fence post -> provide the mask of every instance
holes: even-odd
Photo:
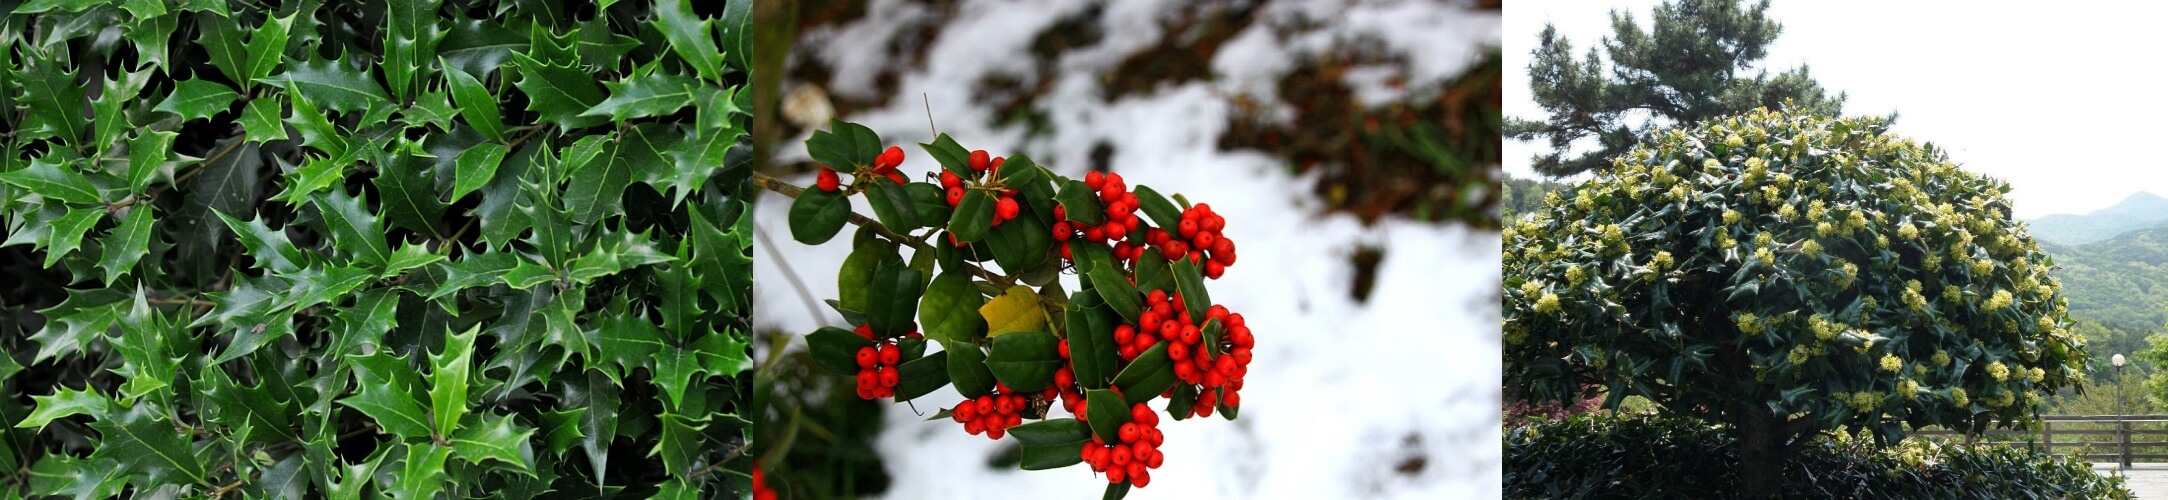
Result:
[[[2042,431],[2042,447],[2046,454],[2053,455],[2054,446],[2053,433],[2053,421],[2047,420],[2041,421]]]
[[[2120,453],[2122,467],[2127,469],[2131,466],[2132,460],[2130,450],[2130,423],[2126,421],[2120,423],[2119,441],[2121,450]]]

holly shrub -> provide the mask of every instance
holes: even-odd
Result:
[[[906,153],[859,124],[836,122],[807,141],[808,153],[822,165],[813,188],[798,188],[764,176],[755,181],[795,199],[787,214],[793,238],[808,245],[827,242],[848,223],[858,223],[849,257],[840,263],[839,298],[828,302],[853,328],[824,327],[806,336],[814,362],[839,376],[853,377],[858,398],[909,402],[950,384],[965,398],[932,415],[934,420],[952,420],[966,432],[997,440],[1012,435],[1021,445],[1021,469],[1040,470],[1086,463],[1110,482],[1106,497],[1118,498],[1151,482],[1150,471],[1163,463],[1162,409],[1170,419],[1237,415],[1254,339],[1242,316],[1212,303],[1204,282],[1220,276],[1236,263],[1236,245],[1222,233],[1228,221],[1205,205],[1167,197],[1145,186],[1129,186],[1121,174],[1094,172],[1079,180],[1058,176],[1024,156],[994,157],[984,150],[967,150],[945,134],[919,147],[941,165],[918,182],[898,169]],[[852,211],[853,199],[862,199],[876,217],[869,219]],[[1060,276],[1077,276],[1073,293]]]
[[[529,497],[551,495],[711,498],[750,490],[744,451],[750,424],[736,416],[748,398],[746,337],[750,266],[743,112],[748,1],[692,7],[688,0],[588,4],[547,1],[244,2],[220,0],[32,1],[0,3],[0,175],[0,211],[5,220],[0,299],[0,496],[335,498]]]
[[[1933,426],[1967,431],[2036,421],[2044,397],[2083,383],[2084,339],[2072,333],[2049,261],[2010,210],[2005,183],[1963,171],[1936,149],[1884,132],[1885,122],[1872,118],[1835,119],[1761,110],[1657,133],[1594,178],[1549,196],[1543,210],[1511,224],[1504,234],[1504,381],[1507,391],[1531,400],[1572,401],[1604,392],[1608,409],[1630,394],[1646,397],[1667,412],[1731,423],[1741,432],[1748,464],[1767,463],[1755,454],[1796,445],[1796,437],[1841,427],[1869,431],[1881,443],[1901,439],[1908,429]]]

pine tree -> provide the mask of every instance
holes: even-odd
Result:
[[[1504,134],[1515,140],[1545,140],[1553,150],[1535,156],[1533,170],[1548,176],[1566,176],[1608,167],[1611,158],[1630,149],[1645,131],[1672,125],[1682,125],[1765,107],[1832,116],[1840,114],[1845,94],[1831,95],[1811,77],[1806,65],[1772,76],[1757,65],[1783,27],[1766,15],[1767,0],[1745,6],[1740,0],[1676,0],[1657,6],[1649,30],[1644,30],[1628,12],[1612,11],[1612,34],[1604,39],[1602,54],[1592,48],[1577,62],[1573,45],[1548,24],[1541,33],[1528,70],[1534,99],[1549,115],[1542,121],[1509,117]],[[1576,146],[1593,137],[1595,149],[1576,153]]]

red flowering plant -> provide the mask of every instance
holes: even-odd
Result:
[[[839,297],[828,302],[852,328],[826,327],[806,335],[814,362],[839,375],[855,377],[858,397],[908,402],[951,384],[964,397],[931,417],[954,421],[967,433],[1020,442],[1022,469],[1039,470],[1086,464],[1109,481],[1108,499],[1151,483],[1151,470],[1163,464],[1161,418],[1237,417],[1255,338],[1242,316],[1212,302],[1204,284],[1236,264],[1236,243],[1223,234],[1227,220],[1209,207],[1128,183],[1119,173],[1091,173],[1080,179],[1062,177],[1022,155],[997,157],[983,150],[967,150],[945,134],[919,148],[938,162],[939,170],[915,175],[899,170],[906,153],[863,126],[839,121],[807,140],[808,153],[823,166],[810,190],[758,175],[755,183],[795,199],[787,213],[793,239],[806,244],[827,243],[848,223],[860,226],[839,272]],[[852,211],[853,198],[872,209],[870,218]]]

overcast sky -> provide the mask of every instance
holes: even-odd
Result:
[[[1988,8],[1968,2],[1817,1],[1773,3],[1768,13],[1785,28],[1761,64],[1775,73],[1805,63],[1825,88],[1847,92],[1846,114],[1901,114],[1892,132],[1941,145],[1964,168],[2009,182],[2017,216],[2028,219],[2056,213],[2084,213],[2104,208],[2142,190],[2168,197],[2168,88],[2164,88],[2162,54],[2168,54],[2168,30],[2159,23],[2168,17],[2168,5],[2156,2],[2060,4],[2050,8]],[[1609,33],[1609,11],[1614,8],[1633,13],[1645,30],[1656,0],[1615,0],[1611,2],[1516,1],[1505,11],[1506,115],[1534,119],[1544,116],[1529,95],[1526,69],[1537,35],[1548,21],[1575,46],[1577,58]],[[1505,171],[1530,177],[1529,158],[1547,146],[1508,140],[1505,145]]]

